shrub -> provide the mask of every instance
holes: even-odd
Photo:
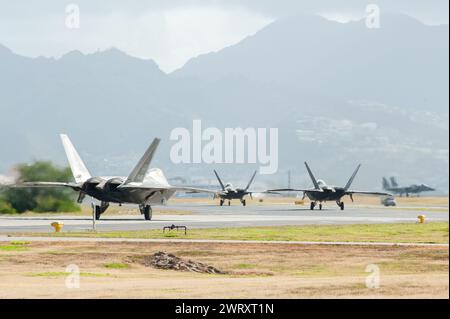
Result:
[[[44,187],[28,188],[7,188],[3,193],[1,198],[4,203],[0,208],[0,213],[12,213],[16,212],[21,213],[28,211],[43,212],[68,212],[79,211],[80,207],[74,202],[76,194],[71,189],[59,187],[54,187],[50,188]],[[29,165],[25,164],[21,164],[16,167],[19,177],[19,182],[35,182],[39,181],[46,182],[69,182],[73,179],[69,168],[58,168],[48,161],[37,161]]]
[[[11,205],[11,204],[5,201],[0,199],[0,214],[16,214],[17,212]]]

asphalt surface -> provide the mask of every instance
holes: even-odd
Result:
[[[168,214],[155,214],[152,221],[144,221],[142,216],[137,213],[133,215],[108,215],[107,211],[102,217],[100,221],[96,221],[96,229],[100,231],[117,231],[157,229],[174,224],[186,226],[190,228],[213,228],[236,227],[264,226],[303,225],[329,225],[379,223],[399,223],[416,222],[418,215],[424,214],[428,222],[432,221],[449,222],[448,208],[442,208],[438,211],[408,207],[387,208],[379,206],[365,207],[348,205],[345,211],[341,211],[333,206],[328,207],[321,211],[310,211],[306,206],[284,205],[259,205],[243,207],[239,205],[221,207],[212,205],[200,204],[170,204],[162,209],[169,210]],[[64,231],[85,231],[93,228],[93,220],[87,216],[54,215],[46,216],[24,217],[18,216],[0,217],[0,233],[48,232],[52,231],[51,222],[58,221],[64,223]],[[170,214],[170,210],[187,211],[185,215]]]

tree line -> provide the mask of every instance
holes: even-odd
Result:
[[[80,210],[80,206],[76,204],[75,199],[76,194],[72,190],[59,187],[51,188],[26,188],[4,187],[0,192],[0,213],[7,214],[23,213],[28,211],[39,212],[72,212]],[[31,164],[20,164],[15,167],[18,174],[18,183],[43,181],[44,182],[69,182],[73,181],[72,174],[70,168],[62,168],[55,166],[51,161],[36,161]]]

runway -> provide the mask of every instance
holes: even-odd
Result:
[[[167,211],[167,214],[155,214],[152,221],[144,221],[142,216],[137,213],[133,215],[117,215],[105,213],[100,220],[96,222],[96,229],[100,231],[117,231],[157,229],[174,224],[186,226],[190,228],[216,228],[239,227],[300,225],[329,225],[352,224],[389,223],[412,223],[417,221],[417,216],[422,214],[426,216],[427,222],[449,222],[448,208],[432,209],[428,208],[422,209],[412,207],[398,208],[387,208],[379,206],[352,206],[348,205],[345,211],[341,211],[333,207],[319,211],[310,211],[306,206],[284,205],[258,205],[243,207],[238,205],[221,207],[207,204],[171,204],[162,208],[155,207],[155,210]],[[0,217],[0,233],[48,232],[52,230],[50,224],[55,221],[60,221],[64,223],[64,231],[84,231],[92,229],[93,220],[88,216],[64,215],[46,215],[41,216],[27,217],[16,216]],[[185,211],[187,214],[170,214],[170,210]]]

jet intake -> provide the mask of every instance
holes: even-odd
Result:
[[[118,186],[122,185],[124,181],[120,178],[115,177],[105,181],[97,185],[97,188],[99,188],[103,190],[103,191],[107,191],[107,192],[116,190]]]
[[[104,181],[102,178],[98,177],[92,177],[90,178],[84,182],[79,193],[79,195],[77,201],[78,203],[82,203],[87,193],[91,190],[95,188],[101,183]]]

